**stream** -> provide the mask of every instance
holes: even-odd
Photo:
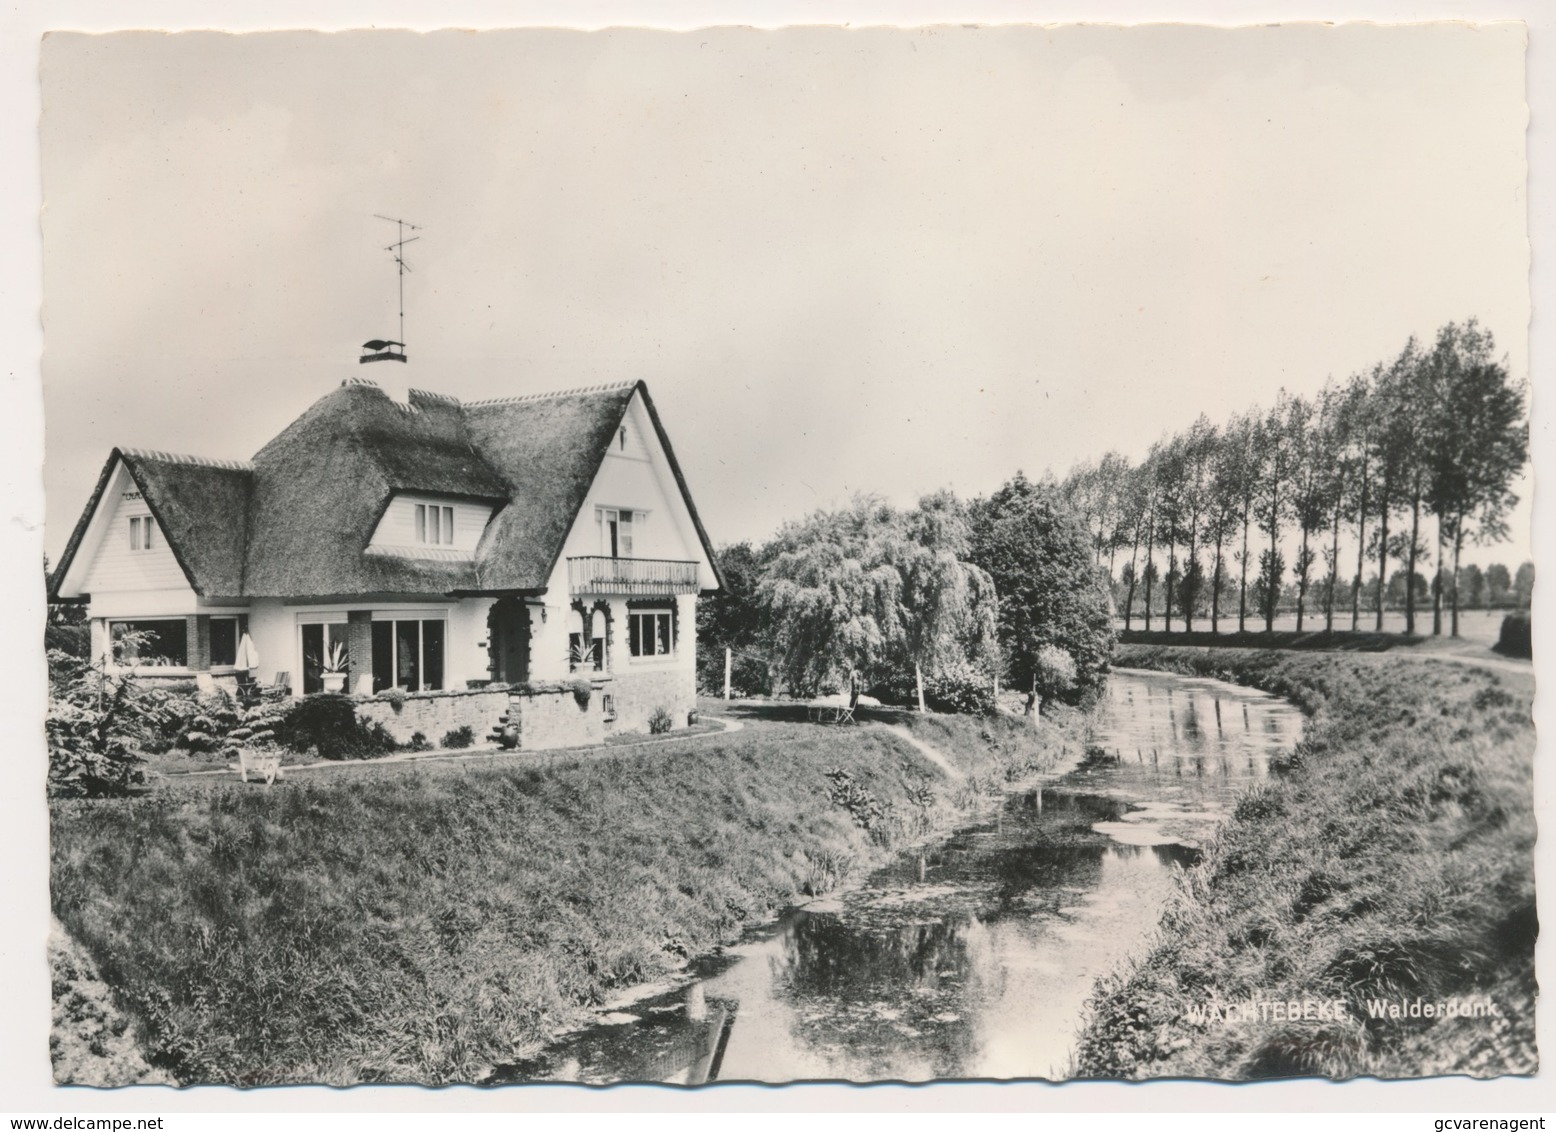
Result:
[[[618,1006],[598,1024],[561,1040],[534,1058],[498,1069],[488,1083],[547,1080],[589,1083],[838,1080],[1067,1078],[1078,1025],[1095,981],[1143,950],[1175,883],[1174,870],[1196,863],[1203,838],[1227,815],[1239,791],[1269,774],[1272,757],[1293,747],[1301,736],[1302,714],[1283,699],[1216,681],[1133,670],[1115,670],[1094,715],[1091,752],[1084,761],[1008,795],[994,813],[933,846],[907,850],[855,890],[807,904],[688,969],[686,983]]]

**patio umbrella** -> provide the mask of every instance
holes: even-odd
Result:
[[[238,647],[235,659],[235,667],[252,671],[258,668],[260,661],[259,655],[250,635],[246,631],[242,637]]]

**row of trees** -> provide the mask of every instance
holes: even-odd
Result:
[[[1535,581],[1535,565],[1527,560],[1512,572],[1504,564],[1492,564],[1484,569],[1474,564],[1463,565],[1456,583],[1448,579],[1449,590],[1457,589],[1460,610],[1529,610]],[[1360,606],[1364,620],[1376,614],[1381,599],[1384,610],[1403,611],[1407,603],[1407,577],[1403,568],[1397,568],[1389,577],[1380,597],[1377,573],[1369,574],[1357,594],[1355,578],[1334,578],[1327,573],[1315,581],[1308,594],[1308,608],[1325,609],[1332,595],[1336,608],[1347,612],[1354,601]],[[1187,619],[1209,616],[1211,593],[1203,586],[1193,597],[1192,609],[1185,610],[1180,599],[1177,614]],[[1282,616],[1297,611],[1299,594],[1296,583],[1288,580],[1282,587],[1278,602]],[[1431,581],[1419,571],[1410,580],[1419,608],[1432,600]],[[1143,609],[1138,591],[1133,613],[1157,615],[1164,611],[1165,588],[1159,586],[1149,612]],[[1112,578],[1112,590],[1116,608],[1123,611],[1128,593],[1127,578]],[[1258,576],[1250,584],[1250,604],[1262,610],[1266,597]],[[1228,591],[1240,581],[1236,573],[1228,573]]]
[[[1444,326],[1429,347],[1412,337],[1397,356],[1343,382],[1330,382],[1311,400],[1283,392],[1267,410],[1250,410],[1217,427],[1203,414],[1187,430],[1160,440],[1138,466],[1115,452],[1073,468],[1058,489],[1090,531],[1094,561],[1118,578],[1127,629],[1139,589],[1149,629],[1157,586],[1165,586],[1165,617],[1180,615],[1189,630],[1206,593],[1212,630],[1235,609],[1240,632],[1253,613],[1271,630],[1290,568],[1299,630],[1316,590],[1326,630],[1349,613],[1350,629],[1360,628],[1367,566],[1376,577],[1389,577],[1391,561],[1409,578],[1432,571],[1433,633],[1442,633],[1445,598],[1453,635],[1458,635],[1463,547],[1506,539],[1508,514],[1518,500],[1510,487],[1529,457],[1524,388],[1496,356],[1492,335],[1473,320]],[[1422,600],[1415,586],[1404,586],[1405,632],[1415,633]],[[1383,601],[1376,602],[1375,628],[1383,629]]]
[[[876,497],[860,496],[844,508],[820,511],[785,525],[767,545],[737,544],[720,552],[726,587],[700,604],[698,628],[705,684],[718,686],[726,647],[740,659],[734,682],[748,689],[763,687],[769,673],[801,692],[842,684],[856,670],[871,687],[891,689],[907,678],[921,710],[926,704],[926,684],[945,690],[941,698],[963,704],[991,694],[996,681],[1033,693],[1032,699],[1084,699],[1101,686],[1112,645],[1110,600],[1093,558],[1091,539],[1052,485],[1036,485],[1019,474],[989,497],[963,502],[946,490],[925,497],[913,509],[895,509]]]

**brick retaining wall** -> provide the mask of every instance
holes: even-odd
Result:
[[[507,697],[508,723],[518,729],[520,750],[535,750],[603,744],[606,735],[601,685],[595,684],[586,706],[581,706],[572,690],[514,693]]]
[[[466,725],[473,729],[475,744],[484,744],[509,704],[509,694],[506,689],[472,689],[417,693],[411,693],[398,708],[388,699],[373,698],[358,702],[356,711],[363,721],[381,723],[398,742],[405,743],[419,730],[432,745],[439,745],[447,732]]]
[[[359,700],[355,706],[360,719],[382,724],[398,743],[407,743],[417,731],[436,747],[447,732],[469,725],[479,746],[488,743],[504,721],[518,730],[520,750],[538,750],[599,745],[613,732],[647,732],[650,717],[662,706],[671,713],[673,730],[687,727],[689,711],[695,707],[695,692],[684,668],[677,666],[620,671],[594,681],[587,705],[581,705],[570,687],[518,693],[502,688],[410,693],[397,708],[391,700],[376,697]],[[606,695],[613,697],[615,720],[607,724],[603,708]]]
[[[648,720],[660,706],[665,708],[671,713],[673,729],[685,728],[688,723],[688,712],[695,707],[695,692],[692,676],[684,666],[635,668],[629,665],[613,672],[610,684],[604,689],[614,695],[616,716],[613,731],[648,731]]]

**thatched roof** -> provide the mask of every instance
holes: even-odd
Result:
[[[509,504],[493,516],[476,555],[481,565],[478,589],[531,589],[544,587],[607,449],[626,412],[635,386],[627,385],[547,396],[472,403],[465,407],[472,437],[504,477]]]
[[[374,383],[354,378],[321,399],[243,466],[145,453],[124,457],[197,592],[208,596],[345,598],[362,596],[534,592],[544,590],[587,492],[635,393],[640,393],[684,495],[685,482],[644,384],[633,383],[467,404],[413,389],[407,406],[394,402]],[[496,510],[472,559],[443,553],[368,552],[368,543],[392,496],[399,491],[453,496],[491,503]],[[110,474],[111,461],[55,575],[62,579]],[[688,493],[686,500],[707,558],[716,560]]]
[[[49,584],[50,597],[57,597],[58,588],[75,555],[118,463],[121,459],[163,532],[174,555],[194,590],[207,597],[236,596],[242,593],[248,506],[255,465],[132,448],[115,448],[106,461],[92,495],[77,524]]]
[[[373,532],[395,491],[415,491],[501,502],[508,491],[472,445],[459,404],[446,399],[417,394],[408,407],[392,401],[376,384],[352,379],[321,399],[255,455],[256,476],[250,511],[250,536],[244,592],[247,597],[341,596],[374,593],[440,594],[476,584],[473,562],[452,562],[363,555]]]

